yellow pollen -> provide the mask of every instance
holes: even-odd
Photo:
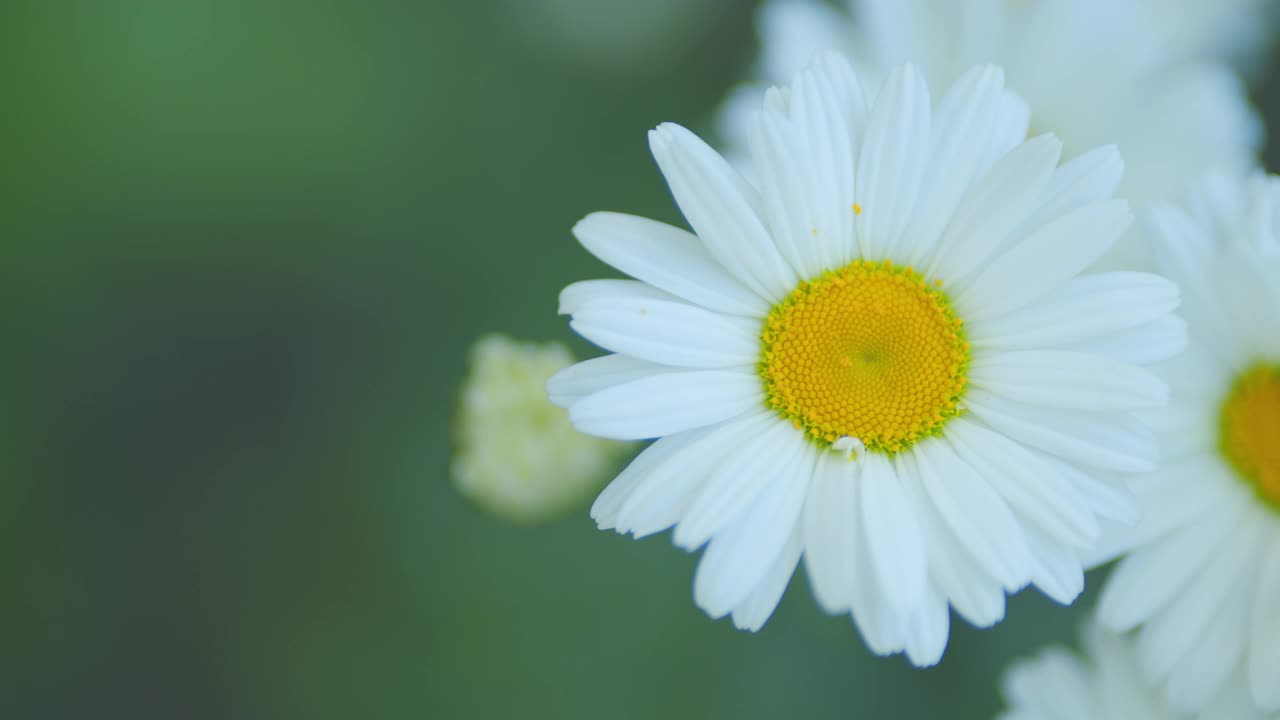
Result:
[[[862,212],[862,208],[858,203],[852,204],[852,209],[855,215],[860,215]]]
[[[1237,379],[1222,408],[1219,448],[1240,477],[1253,486],[1261,498],[1280,510],[1280,365],[1257,364],[1247,370]]]
[[[960,320],[955,315],[946,296],[912,269],[859,260],[841,269],[803,283],[769,313],[762,335],[762,355],[758,368],[765,384],[767,404],[824,447],[846,437],[858,439],[867,449],[893,455],[927,436],[938,434],[947,421],[960,413],[958,404],[966,384],[969,349]]]

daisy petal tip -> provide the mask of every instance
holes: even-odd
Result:
[[[606,211],[595,211],[585,216],[576,222],[571,229],[572,235],[585,246],[595,236],[610,219],[619,214]]]
[[[825,48],[816,52],[811,61],[809,67],[817,69],[831,69],[840,72],[844,72],[852,69],[849,61],[845,55],[839,51],[831,48]]]
[[[1003,88],[1005,84],[1005,72],[1002,66],[994,64],[985,64],[977,67],[979,67],[984,79],[995,84],[998,87]]]
[[[756,633],[760,631],[764,623],[753,618],[740,618],[736,612],[732,616],[733,623],[736,629],[751,633]]]
[[[906,655],[908,660],[912,666],[918,669],[927,669],[935,667],[940,663],[945,651],[945,639],[941,648],[916,651],[909,647],[906,650]]]
[[[647,137],[651,153],[660,163],[664,161],[669,154],[671,146],[673,142],[670,129],[674,124],[665,122],[648,131]]]
[[[1063,149],[1063,142],[1054,132],[1044,132],[1025,141],[1029,144],[1035,144],[1041,148],[1041,152],[1048,156],[1052,156],[1052,164],[1056,166]]]
[[[1127,633],[1133,630],[1143,621],[1142,617],[1137,617],[1122,604],[1123,598],[1113,591],[1114,584],[1109,583],[1103,590],[1094,615],[1097,623],[1104,628],[1114,633]]]
[[[1097,147],[1094,151],[1099,154],[1097,155],[1102,163],[1118,165],[1122,169],[1125,163],[1123,156],[1118,146],[1114,144],[1108,144]]]
[[[694,534],[688,525],[682,523],[677,525],[672,537],[673,544],[682,549],[689,552],[695,552],[707,542],[708,538],[700,537]]]
[[[711,582],[710,583],[702,573],[700,564],[699,572],[695,573],[693,592],[695,604],[713,620],[719,620],[729,615],[732,610],[725,601],[721,589]]]

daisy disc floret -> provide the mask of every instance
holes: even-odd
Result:
[[[1100,148],[1059,167],[1061,143],[1049,134],[1027,140],[1025,104],[1005,89],[1000,68],[974,67],[935,102],[919,71],[903,65],[871,96],[842,56],[824,53],[786,87],[770,90],[752,122],[753,183],[685,128],[666,123],[650,133],[651,150],[693,232],[617,212],[590,214],[573,231],[589,252],[635,279],[592,280],[568,286],[559,304],[575,331],[612,353],[571,367],[552,378],[547,389],[581,431],[618,439],[656,439],[600,494],[591,511],[599,526],[640,537],[673,528],[674,543],[689,550],[706,547],[694,580],[694,600],[710,614],[754,631],[768,619],[802,558],[822,609],[851,616],[873,652],[904,653],[919,666],[937,662],[946,646],[951,609],[976,626],[987,627],[1003,618],[1006,594],[1032,583],[1059,602],[1070,603],[1083,588],[1083,559],[1093,551],[1102,518],[1131,522],[1134,510],[1119,477],[1155,467],[1155,440],[1134,412],[1164,404],[1166,387],[1142,366],[1176,353],[1184,338],[1171,312],[1179,297],[1171,282],[1141,273],[1081,274],[1124,233],[1130,219],[1126,203],[1110,199],[1123,167],[1115,148]]]
[[[1167,274],[1182,285],[1191,341],[1186,353],[1158,368],[1172,389],[1170,410],[1154,418],[1167,461],[1161,471],[1136,478],[1133,484],[1143,512],[1141,525],[1108,533],[1105,546],[1114,554],[1129,553],[1116,567],[1100,599],[1101,622],[1116,631],[1137,630],[1137,653],[1146,679],[1160,687],[1172,706],[1193,713],[1205,707],[1237,668],[1244,674],[1257,712],[1280,714],[1280,287],[1275,283],[1280,274],[1280,179],[1260,174],[1244,178],[1215,175],[1203,180],[1183,205],[1159,205],[1144,214],[1144,230]]]
[[[1223,403],[1219,447],[1222,454],[1239,477],[1252,485],[1263,502],[1280,510],[1280,364],[1259,363],[1241,372]]]
[[[805,281],[781,303],[774,307],[765,321],[759,370],[765,383],[767,403],[821,445],[830,445],[846,437],[867,450],[897,453],[925,437],[937,434],[948,419],[957,415],[960,396],[965,388],[969,346],[964,337],[963,324],[940,289],[931,286],[912,268],[897,269],[888,261],[878,264],[860,260],[811,281]]]

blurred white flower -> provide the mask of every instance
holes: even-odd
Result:
[[[1157,31],[1144,0],[847,0],[844,9],[815,0],[769,0],[760,10],[756,24],[762,42],[757,85],[744,86],[727,100],[719,122],[732,154],[746,155],[750,103],[736,95],[762,96],[764,85],[786,81],[817,49],[832,48],[846,52],[870,78],[883,78],[887,70],[903,62],[918,63],[933,89],[945,88],[972,64],[990,62],[1004,66],[1009,86],[1027,100],[1031,109],[1031,134],[1052,131],[1063,141],[1065,158],[1102,145],[1117,144],[1126,163],[1126,174],[1117,195],[1137,202],[1178,196],[1192,179],[1211,169],[1244,170],[1253,164],[1262,139],[1261,126],[1249,104],[1243,84],[1227,65],[1210,58],[1172,52]],[[880,81],[872,80],[866,87],[872,96]],[[1209,0],[1192,4],[1210,6]]]
[[[694,581],[694,600],[709,614],[755,631],[770,617],[802,556],[818,603],[828,612],[850,615],[874,653],[904,653],[917,666],[937,663],[948,641],[952,609],[979,628],[1002,620],[1006,595],[1032,583],[1058,602],[1071,603],[1083,588],[1082,557],[1099,537],[1099,517],[1132,522],[1134,507],[1120,480],[1125,473],[1155,469],[1155,439],[1132,412],[1164,405],[1168,388],[1142,366],[1179,350],[1185,338],[1170,312],[1179,302],[1176,286],[1143,273],[1082,273],[1122,235],[1131,220],[1126,202],[1110,198],[1123,167],[1115,148],[1100,148],[1060,165],[1061,143],[1049,133],[1027,141],[1026,105],[1007,90],[999,67],[973,67],[934,105],[920,72],[908,64],[892,72],[877,96],[867,94],[846,58],[825,52],[784,88],[770,92],[755,115],[751,151],[760,186],[753,187],[707,144],[679,125],[665,124],[650,132],[650,149],[693,233],[636,216],[595,212],[574,228],[586,249],[634,279],[575,282],[561,293],[561,309],[577,332],[614,354],[586,361],[555,375],[547,389],[582,431],[619,439],[655,439],[598,498],[591,511],[601,528],[642,536],[674,528],[674,543],[690,551],[705,547]]]
[[[489,335],[478,340],[470,351],[470,371],[463,383],[455,428],[455,450],[451,470],[456,490],[482,509],[507,520],[519,522],[541,522],[580,508],[607,480],[631,444],[585,436],[572,428],[565,411],[549,402],[545,387],[549,377],[576,361],[563,344],[523,342],[501,335]]]
[[[1173,706],[1193,711],[1208,703],[1235,668],[1243,668],[1257,706],[1271,712],[1280,711],[1280,284],[1280,178],[1257,175],[1240,180],[1216,175],[1199,185],[1187,209],[1158,204],[1145,215],[1144,225],[1164,274],[1180,284],[1191,343],[1187,351],[1158,369],[1173,391],[1169,409],[1150,418],[1159,431],[1165,467],[1131,482],[1143,509],[1143,521],[1132,530],[1118,530],[1111,536],[1116,552],[1136,548],[1118,564],[1101,597],[1098,615],[1106,626],[1123,632],[1139,626],[1137,648],[1139,665],[1152,683],[1160,683]]]
[[[1083,631],[1084,656],[1059,647],[1045,649],[1034,658],[1017,662],[1004,674],[1002,692],[1008,709],[999,716],[999,720],[1280,720],[1280,715],[1268,715],[1252,707],[1242,672],[1234,673],[1230,681],[1203,710],[1195,714],[1174,710],[1157,690],[1148,685],[1139,667],[1139,658],[1132,638],[1113,634],[1090,622]]]
[[[1230,62],[1252,79],[1266,67],[1270,50],[1274,44],[1280,12],[1275,0],[1148,0],[1159,36],[1171,52],[1186,57],[1219,57]]]

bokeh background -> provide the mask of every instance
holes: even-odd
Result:
[[[870,655],[848,621],[820,614],[800,572],[772,621],[756,636],[707,619],[691,602],[692,558],[660,538],[639,542],[595,530],[585,511],[542,529],[507,526],[472,509],[449,486],[449,424],[469,342],[487,331],[572,341],[554,301],[564,283],[608,272],[573,242],[568,228],[587,211],[610,208],[680,222],[646,149],[645,130],[667,119],[712,133],[712,112],[727,88],[746,75],[754,50],[752,3],[739,0],[509,0],[417,2],[406,0],[16,0],[0,13],[0,403],[0,718],[989,718],[1000,706],[996,681],[1004,665],[1050,641],[1070,642],[1093,593],[1065,612],[1031,590],[1012,599],[1004,624],[980,633],[957,621],[945,661],[927,672]],[[1255,80],[1255,97],[1273,129],[1280,114],[1280,85],[1273,70]]]

